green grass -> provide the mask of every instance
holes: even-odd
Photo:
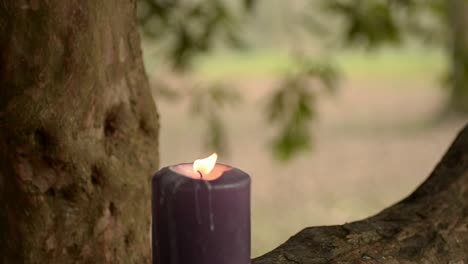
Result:
[[[285,52],[279,51],[269,50],[267,51],[228,52],[219,52],[203,58],[199,60],[195,67],[196,69],[196,74],[208,79],[217,79],[236,78],[240,76],[245,77],[252,77],[264,75],[271,75],[281,73],[291,69],[294,67],[293,61],[291,59]]]
[[[357,78],[366,78],[373,79],[382,78],[386,79],[397,78],[407,79],[420,78],[426,76],[433,76],[442,74],[447,65],[443,52],[433,49],[412,47],[414,48],[403,48],[399,49],[389,48],[370,52],[350,50],[341,52],[332,57],[332,61],[341,71],[346,76]],[[219,52],[203,58],[199,60],[195,67],[197,76],[211,80],[231,79],[240,77],[245,78],[263,76],[274,76],[294,69],[294,62],[290,56],[285,52],[272,50],[264,50],[262,51],[232,52]]]
[[[336,61],[342,71],[347,75],[359,77],[378,78],[403,78],[407,79],[416,77],[431,76],[443,73],[447,66],[446,60],[442,51],[420,48],[413,48],[409,49],[384,49],[377,52],[351,51],[344,52],[336,56]]]

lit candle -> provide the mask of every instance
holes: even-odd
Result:
[[[250,178],[248,174],[236,168],[227,165],[216,163],[217,156],[214,154],[205,159],[197,160],[193,163],[184,163],[163,168],[154,175],[152,181],[152,212],[153,216],[152,231],[153,264],[250,264]]]

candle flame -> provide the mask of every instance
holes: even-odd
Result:
[[[193,168],[194,172],[201,173],[204,175],[206,175],[210,173],[213,169],[215,166],[217,158],[217,154],[215,152],[208,157],[204,159],[199,159],[195,160],[193,164]]]

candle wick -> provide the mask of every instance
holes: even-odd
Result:
[[[201,179],[203,179],[203,175],[198,169],[197,171],[199,174]]]

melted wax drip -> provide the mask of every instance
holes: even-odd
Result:
[[[215,226],[214,225],[214,217],[212,207],[212,188],[209,182],[210,181],[204,181],[208,191],[208,195],[209,211],[210,231],[214,231]],[[202,180],[203,180],[203,174],[199,171],[197,171],[199,174]],[[197,203],[197,215],[199,212],[198,201],[196,201]],[[198,189],[196,189],[195,193],[197,193]],[[196,194],[196,199],[198,199],[198,197]],[[198,185],[197,186],[198,188]],[[197,216],[198,218],[198,215]]]
[[[176,264],[178,263],[177,242],[176,237],[177,231],[174,218],[175,219],[173,207],[173,199],[169,199],[168,204],[168,209],[169,211],[168,216],[168,220],[170,232],[170,236],[169,236],[171,247],[171,256],[172,263],[170,264]],[[182,185],[186,180],[183,178],[178,178],[174,183],[172,190],[172,194],[176,194],[181,184]],[[175,197],[174,195],[171,197]]]
[[[210,230],[213,231],[214,231],[215,226],[214,225],[214,217],[212,207],[212,188],[209,182],[208,181],[204,181],[206,185],[208,192],[209,211],[210,226]]]
[[[199,195],[198,193],[200,189],[199,182],[197,181],[194,182],[195,186],[195,193],[194,191],[195,199],[196,213],[197,223],[200,224],[201,224],[202,221],[201,220],[200,206],[199,201]]]

